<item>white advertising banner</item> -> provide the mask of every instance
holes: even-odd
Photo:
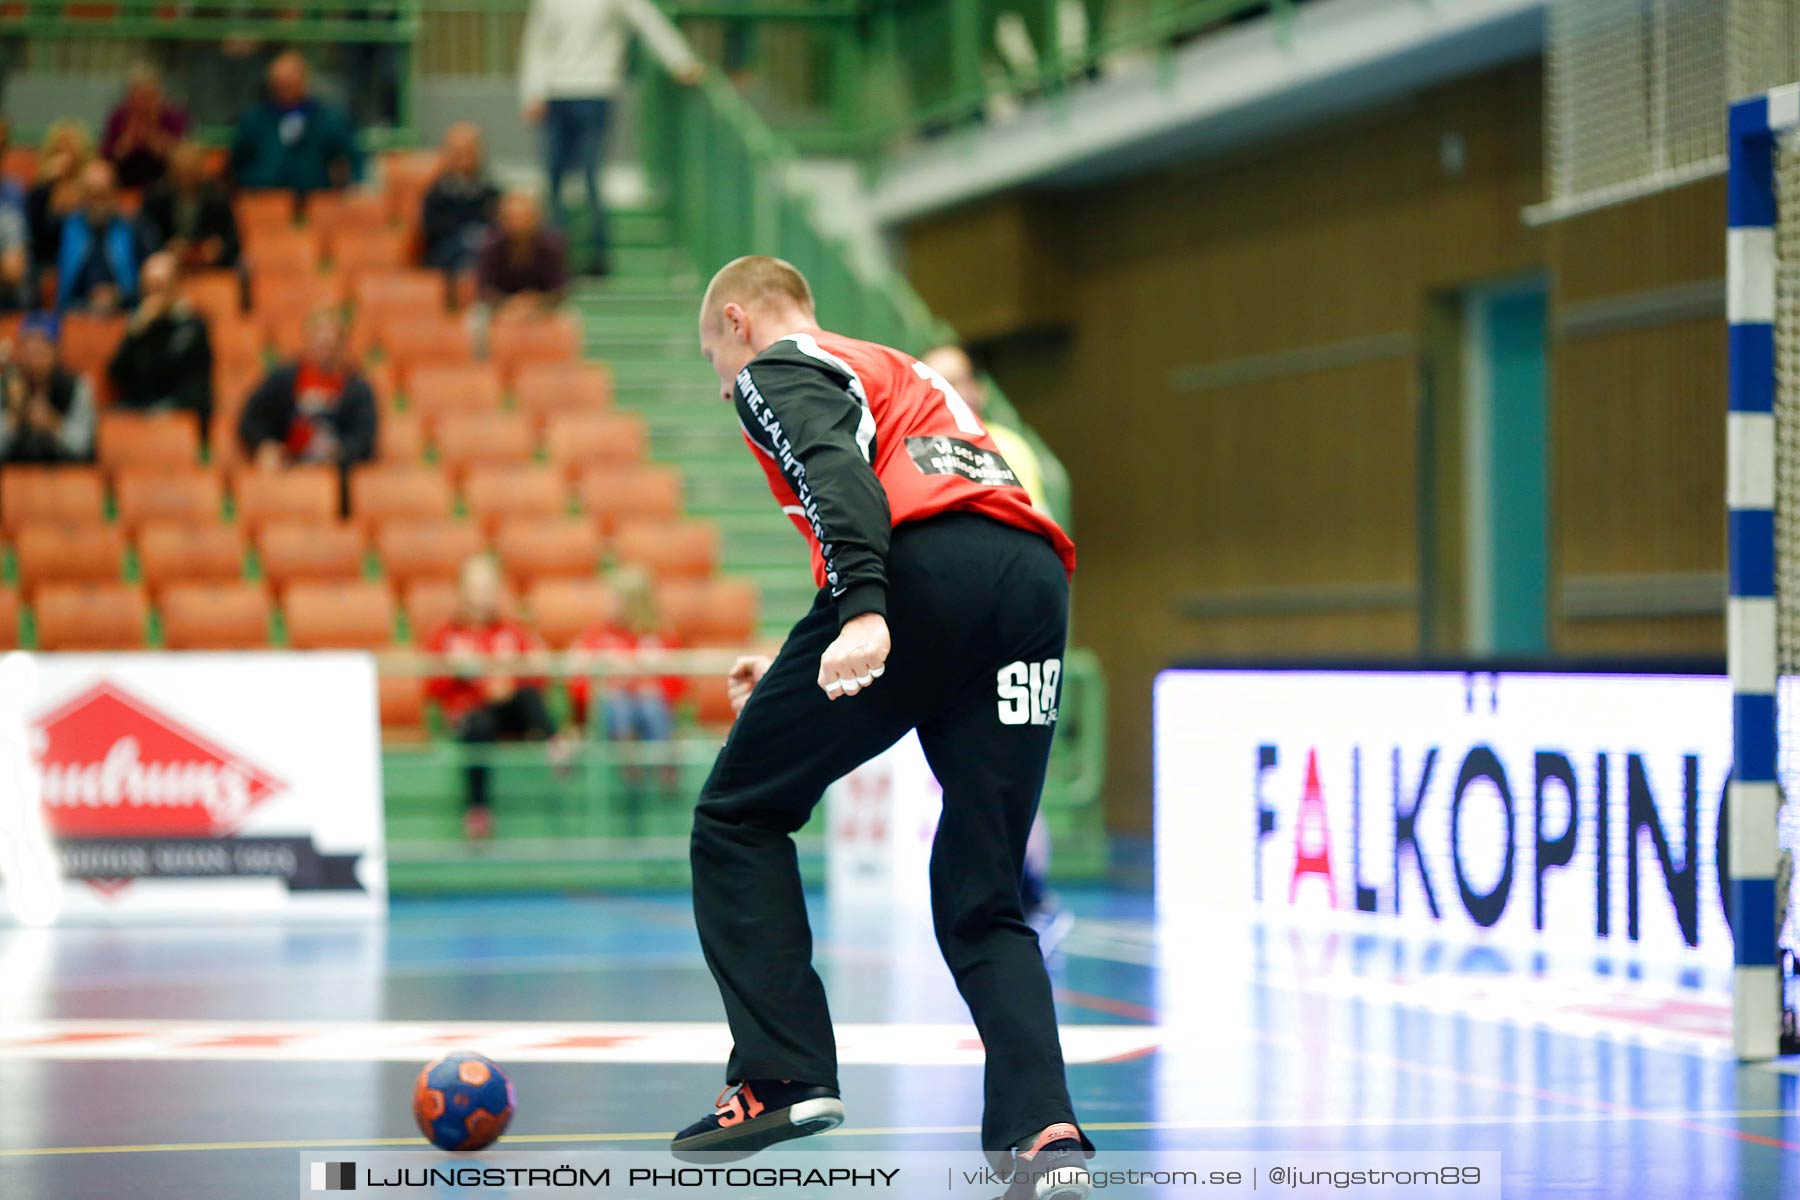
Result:
[[[385,913],[386,883],[375,670],[371,656],[354,653],[155,654],[8,655],[0,675],[0,842],[14,847],[0,861],[0,920],[309,917],[370,917]]]
[[[1155,697],[1157,899],[1164,915],[1250,909],[1294,922],[1728,967],[1732,953],[1722,882],[1730,872],[1721,811],[1731,762],[1731,695],[1728,680],[1717,676],[1289,670],[1172,670],[1158,676]]]
[[[835,911],[885,914],[897,909],[929,912],[929,858],[942,803],[942,791],[925,758],[916,733],[910,733],[890,748],[827,788],[825,799],[827,823],[827,899]]]

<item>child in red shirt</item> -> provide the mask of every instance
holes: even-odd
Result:
[[[607,676],[593,680],[585,676],[570,676],[568,689],[578,722],[586,723],[591,686],[598,683],[600,711],[608,741],[666,742],[672,737],[674,725],[673,711],[686,689],[680,676]],[[653,593],[648,576],[628,568],[615,574],[612,610],[606,621],[587,627],[570,646],[573,651],[600,654],[650,654],[677,648],[675,640],[659,633]],[[678,766],[671,760],[660,767],[664,789],[672,795],[678,787]],[[635,793],[642,787],[643,771],[637,764],[628,764],[623,770],[629,792]]]

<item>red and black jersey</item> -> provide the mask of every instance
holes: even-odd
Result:
[[[1068,572],[1075,570],[1075,549],[1066,533],[1032,503],[973,411],[941,376],[912,357],[884,346],[819,331],[789,335],[757,355],[735,379],[734,397],[746,439],[758,455],[777,501],[811,543],[815,580],[835,597],[841,622],[863,612],[886,612],[886,555],[894,526],[952,511],[974,512],[1042,536],[1054,546]]]

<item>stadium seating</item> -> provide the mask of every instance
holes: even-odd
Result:
[[[337,192],[325,191],[313,192],[307,196],[304,213],[307,226],[328,237],[342,230],[376,230],[388,228],[390,221],[389,205],[383,193],[364,190],[346,190]]]
[[[381,649],[391,644],[394,621],[394,601],[388,589],[377,582],[296,583],[287,590],[283,603],[289,644],[296,649]]]
[[[384,743],[423,741],[427,735],[425,724],[426,709],[425,678],[414,675],[384,675],[378,678],[379,717]]]
[[[448,480],[437,469],[419,464],[374,463],[361,465],[352,471],[350,481],[350,504],[352,516],[368,531],[391,520],[447,520],[454,514],[454,496]]]
[[[554,468],[539,464],[473,467],[464,485],[463,494],[470,515],[490,536],[502,521],[510,519],[558,517],[567,513],[568,493],[562,478]]]
[[[273,470],[242,468],[235,473],[232,487],[238,521],[253,533],[265,522],[276,520],[298,520],[324,523],[336,518],[339,506],[339,482],[336,470],[322,464]]]
[[[582,335],[579,324],[573,317],[557,315],[496,319],[488,331],[489,355],[504,377],[510,381],[528,364],[555,364],[574,363],[581,357]]]
[[[718,561],[720,540],[718,527],[707,522],[687,520],[674,522],[653,522],[629,521],[620,526],[614,542],[614,549],[620,561],[648,569],[660,580],[678,578],[703,578],[712,574]]]
[[[534,439],[527,418],[514,412],[448,414],[437,422],[434,439],[440,462],[457,477],[472,466],[517,464],[529,461],[532,456]]]
[[[554,648],[566,648],[587,628],[606,619],[612,603],[612,589],[599,578],[553,578],[542,580],[531,587],[529,594],[529,609],[533,626],[548,645]]]
[[[165,648],[173,650],[250,650],[268,646],[271,608],[267,590],[255,583],[241,581],[217,583],[183,583],[170,586],[161,596],[159,606]]]
[[[392,317],[378,326],[374,337],[390,360],[401,389],[410,395],[409,372],[414,366],[471,363],[475,361],[475,347],[473,337],[466,323],[458,318],[440,315],[408,315]]]
[[[118,583],[79,584],[58,583],[45,586],[34,602],[37,647],[42,651],[120,651],[142,649],[147,633],[149,606],[141,586]]]
[[[194,466],[198,462],[200,442],[197,414],[179,411],[140,412],[126,411],[105,411],[100,414],[97,427],[96,458],[101,467],[114,472],[127,467],[163,468]]]
[[[542,424],[554,413],[566,411],[584,412],[610,408],[613,396],[611,372],[599,364],[580,362],[547,363],[535,362],[519,366],[513,378],[513,391],[518,408]]]
[[[242,236],[247,239],[269,230],[289,230],[294,226],[297,214],[297,198],[294,192],[284,190],[241,190],[235,194],[232,201],[234,213]]]
[[[43,522],[100,522],[104,517],[105,505],[104,489],[99,471],[92,468],[70,466],[44,467],[16,465],[0,470],[0,528],[10,535],[27,524]]]
[[[272,520],[262,526],[256,540],[263,576],[278,593],[297,583],[353,581],[362,578],[365,547],[362,531],[354,523]]]
[[[739,579],[672,580],[656,589],[657,610],[663,628],[681,643],[689,645],[744,645],[753,637],[758,617],[759,599],[755,583]]]
[[[645,419],[635,413],[595,412],[559,412],[548,417],[544,441],[549,458],[572,480],[584,470],[597,465],[632,466],[641,462],[647,453],[648,435]]]
[[[218,474],[198,467],[186,468],[131,467],[120,470],[115,481],[115,499],[119,520],[130,530],[152,521],[179,521],[205,524],[218,520],[222,510],[223,488]]]
[[[0,650],[8,650],[16,648],[20,645],[20,608],[17,592],[11,588],[0,584]]]
[[[386,579],[399,590],[418,580],[455,580],[466,559],[482,550],[483,542],[480,531],[472,522],[449,520],[395,520],[381,523],[375,534],[375,542]]]
[[[533,520],[522,519],[503,522],[495,536],[494,549],[507,576],[517,585],[524,586],[543,578],[593,576],[598,569],[601,547],[599,536],[589,521],[580,517],[559,517]]]
[[[421,643],[428,639],[436,629],[455,615],[459,604],[459,591],[457,583],[450,579],[420,579],[409,584],[402,592],[403,606],[414,643]],[[500,599],[501,612],[517,615],[518,603],[511,589],[503,588]]]
[[[313,231],[284,227],[274,227],[259,231],[247,228],[243,231],[245,259],[256,273],[298,274],[317,272],[321,259],[319,239]]]
[[[267,322],[300,319],[318,310],[340,308],[345,300],[345,283],[342,274],[321,273],[309,267],[303,270],[279,270],[260,264],[251,281],[252,310]]]
[[[423,421],[415,414],[384,411],[380,417],[377,429],[376,457],[384,464],[416,464],[423,458],[426,442]]]
[[[255,369],[263,364],[267,335],[265,327],[254,320],[240,316],[213,323],[208,330],[210,345],[216,367]]]
[[[73,311],[61,320],[59,339],[60,356],[63,364],[71,373],[103,376],[126,333],[127,318],[121,315],[100,315]]]
[[[628,521],[668,522],[676,519],[681,513],[683,490],[682,476],[675,468],[661,466],[630,466],[626,467],[597,467],[583,472],[576,488],[582,510],[590,516],[607,536],[613,535],[621,524]]]
[[[328,234],[329,256],[333,269],[345,273],[354,281],[362,273],[400,270],[408,266],[409,239],[405,232],[384,228],[339,227]]]
[[[195,583],[218,584],[238,581],[243,577],[245,537],[239,525],[219,523],[151,522],[143,525],[138,531],[136,541],[140,577],[153,596],[160,596],[164,588],[175,583]]]
[[[441,416],[453,413],[498,411],[501,407],[502,389],[499,375],[490,364],[470,362],[450,364],[422,363],[413,367],[408,377],[407,390],[410,411],[415,412],[430,426]]]
[[[47,523],[24,526],[14,535],[14,551],[18,580],[28,599],[35,600],[39,591],[50,584],[119,582],[123,579],[125,541],[123,532],[117,525],[84,523]]]
[[[212,325],[240,319],[243,307],[243,294],[241,281],[236,272],[231,270],[191,272],[183,276],[178,286],[181,295]]]

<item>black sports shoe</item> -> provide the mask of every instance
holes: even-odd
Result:
[[[670,1146],[676,1158],[704,1152],[703,1161],[745,1157],[776,1143],[829,1130],[843,1123],[844,1109],[835,1088],[776,1080],[747,1080],[733,1088],[728,1086],[715,1101],[716,1112],[680,1131]]]
[[[1012,1167],[1012,1182],[1002,1200],[1088,1200],[1091,1188],[1091,1178],[1086,1166],[1089,1151],[1078,1129],[1070,1124],[1060,1123],[1047,1127],[1029,1145],[1016,1150]]]

